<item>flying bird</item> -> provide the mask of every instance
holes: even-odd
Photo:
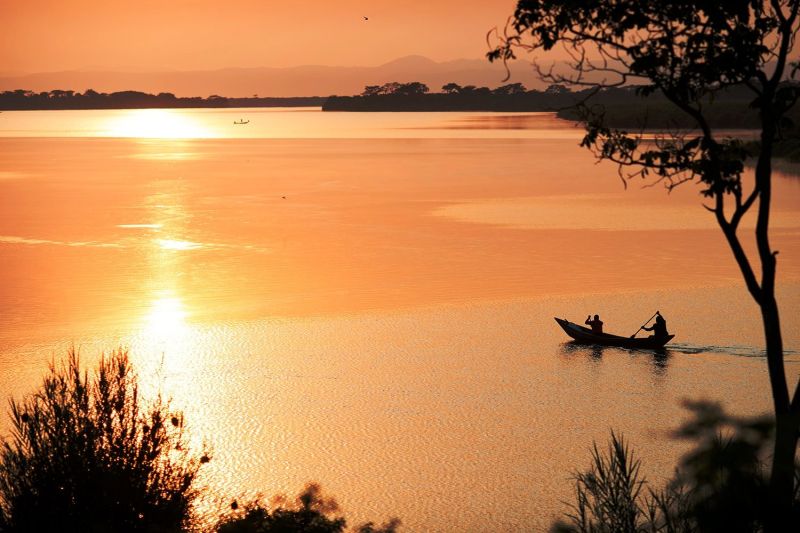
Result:
[[[369,20],[367,16],[363,16],[363,18],[366,22],[367,21]]]

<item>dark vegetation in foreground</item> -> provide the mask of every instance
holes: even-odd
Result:
[[[52,364],[39,390],[20,401],[10,400],[13,432],[0,450],[0,532],[58,531],[65,532],[142,532],[215,531],[221,533],[341,533],[348,526],[334,499],[324,496],[317,484],[309,483],[293,501],[278,496],[268,503],[256,499],[243,505],[234,500],[215,525],[200,521],[193,508],[202,491],[197,488],[197,474],[210,459],[208,452],[193,452],[186,442],[183,416],[159,398],[148,405],[139,398],[137,381],[124,350],[102,358],[93,377],[82,371],[74,351],[62,366]],[[641,464],[623,439],[613,432],[607,450],[594,447],[589,470],[575,474],[575,499],[564,519],[553,525],[553,532],[669,532],[673,533],[762,531],[768,512],[768,467],[763,462],[774,436],[773,423],[767,418],[746,419],[729,416],[715,403],[688,403],[693,418],[676,432],[677,437],[695,440],[696,446],[682,460],[673,479],[660,489],[650,486],[640,472]],[[350,529],[358,533],[395,533],[401,522],[394,517],[381,525],[370,522]],[[793,524],[800,523],[800,467],[795,478]]]
[[[259,533],[282,532],[335,533],[343,532],[347,521],[338,515],[339,509],[335,499],[323,497],[319,485],[310,482],[296,498],[294,502],[289,502],[282,498],[273,499],[272,505],[266,505],[256,500],[241,508],[236,500],[231,504],[232,512],[217,525],[217,533]],[[394,518],[379,526],[371,522],[358,526],[353,530],[357,533],[394,533],[400,525],[400,520]]]
[[[12,399],[10,405],[13,433],[0,450],[0,529],[7,531],[174,531],[190,527],[193,503],[199,494],[194,485],[198,471],[209,459],[208,454],[192,454],[187,447],[182,416],[160,399],[146,406],[139,398],[138,386],[125,353],[117,352],[101,359],[93,378],[80,370],[77,355],[72,350],[64,366],[52,364],[38,391],[19,402]]]
[[[322,97],[259,97],[255,94],[251,97],[234,98],[212,95],[206,98],[198,97],[178,97],[171,93],[151,94],[133,90],[108,93],[100,93],[90,89],[82,93],[70,90],[55,90],[36,93],[28,90],[19,90],[0,92],[0,110],[69,110],[114,109],[169,108],[230,108],[253,107],[288,107],[321,106],[326,98]]]
[[[20,401],[10,400],[12,435],[4,437],[0,451],[0,532],[131,533],[135,532],[160,533],[187,531],[218,531],[228,533],[308,532],[333,533],[344,531],[346,519],[337,515],[338,507],[333,499],[323,497],[317,485],[309,484],[293,503],[280,499],[269,506],[255,501],[241,507],[235,502],[217,525],[205,523],[195,513],[195,505],[202,492],[197,483],[198,472],[212,459],[207,451],[192,451],[185,434],[184,417],[160,397],[149,404],[140,399],[137,378],[133,372],[126,352],[119,350],[101,359],[93,376],[80,368],[78,357],[73,349],[63,365],[52,363],[39,389]],[[392,519],[380,526],[370,523],[356,527],[357,533],[394,533],[400,520]]]
[[[715,402],[686,403],[692,415],[691,419],[675,432],[674,437],[695,441],[695,447],[682,458],[673,478],[660,488],[652,487],[640,472],[642,464],[622,437],[612,432],[607,448],[603,450],[593,445],[590,469],[574,474],[575,499],[564,519],[554,524],[552,531],[556,533],[625,532],[636,533],[746,533],[763,531],[770,518],[769,485],[769,465],[765,462],[774,438],[774,423],[767,417],[743,418],[730,416]],[[795,467],[795,487],[791,522],[785,531],[795,531],[800,522],[800,464]]]

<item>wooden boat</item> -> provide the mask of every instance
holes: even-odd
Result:
[[[581,326],[564,319],[555,318],[556,321],[569,336],[579,343],[642,349],[656,349],[661,348],[672,339],[675,335],[668,335],[664,337],[657,338],[652,336],[648,337],[636,338],[624,337],[605,333],[599,334],[595,333],[589,328]]]

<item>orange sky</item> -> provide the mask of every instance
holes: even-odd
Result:
[[[0,75],[79,69],[128,70],[188,70],[230,67],[285,66],[310,64],[356,66],[377,65],[405,55],[420,54],[438,61],[460,58],[479,58],[486,52],[485,33],[494,26],[503,24],[516,5],[516,0],[318,0],[293,1],[250,0],[0,0],[0,17],[3,21],[3,30],[0,34]]]

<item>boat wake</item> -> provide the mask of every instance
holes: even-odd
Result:
[[[679,354],[695,355],[700,354],[722,354],[750,358],[766,358],[766,353],[764,349],[748,346],[724,346],[677,343],[670,344],[664,348],[656,349],[642,349],[581,344],[574,341],[570,341],[561,344],[561,352],[565,354],[576,353],[587,353],[599,358],[605,351],[620,351],[632,354],[641,353],[648,353],[663,356],[671,356]],[[785,362],[800,363],[800,351],[786,349],[785,354]]]
[[[688,354],[715,353],[732,355],[741,357],[766,358],[766,350],[750,346],[729,346],[699,345],[679,343],[672,343],[669,347],[670,351],[678,353]],[[786,361],[796,362],[800,362],[800,351],[786,349],[784,352]]]

